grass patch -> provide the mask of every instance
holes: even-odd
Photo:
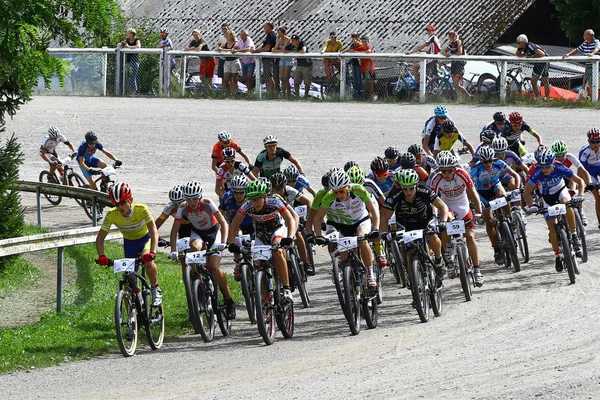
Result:
[[[118,288],[118,276],[111,271],[93,263],[97,256],[94,244],[88,244],[65,248],[66,263],[71,269],[76,282],[65,290],[63,314],[45,313],[40,322],[32,325],[0,331],[0,374],[11,371],[42,367],[68,361],[83,359],[103,354],[119,348],[115,337],[113,316],[115,299]],[[166,322],[165,334],[167,338],[181,335],[192,330],[188,318],[187,303],[181,277],[181,266],[172,262],[163,254],[159,254],[156,261],[159,269],[159,281],[163,293]],[[106,253],[109,258],[123,258],[122,246],[116,243],[107,242]],[[228,276],[235,302],[242,300],[240,285]],[[146,339],[142,335],[142,345]]]
[[[10,260],[0,274],[0,296],[4,297],[17,290],[35,284],[40,278],[42,274],[35,265],[20,257],[16,257]]]

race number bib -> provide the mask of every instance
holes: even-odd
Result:
[[[504,197],[489,201],[490,208],[493,210],[496,210],[503,207],[507,205],[507,202],[505,197]]]
[[[176,244],[176,248],[178,253],[181,253],[191,248],[189,243],[191,238],[187,237],[185,238],[184,238],[177,240]]]
[[[446,225],[446,233],[450,235],[455,235],[464,234],[465,232],[465,224],[463,220],[455,220],[457,221],[448,222]]]
[[[109,166],[107,167],[106,167],[101,170],[103,175],[108,177],[109,176],[115,173],[115,169],[113,167]]]
[[[535,158],[534,153],[527,153],[522,157],[522,161],[529,165],[533,164],[535,162]]]
[[[132,258],[126,258],[124,259],[114,260],[113,265],[114,269],[114,273],[127,272],[131,272],[135,271],[135,265],[136,259]]]
[[[403,240],[405,244],[411,243],[412,242],[416,240],[419,240],[423,238],[423,230],[412,230],[414,231],[404,232],[403,236]]]
[[[521,201],[521,193],[518,191],[512,191],[511,194],[510,199],[511,203],[513,203]]]
[[[269,260],[271,257],[271,246],[266,245],[263,245],[259,246],[252,246],[251,253],[252,251],[253,259],[256,260]]]
[[[199,251],[197,252],[191,252],[186,254],[186,256],[185,260],[187,264],[205,264],[206,262],[206,251]]]
[[[356,248],[358,246],[358,242],[357,237],[345,237],[343,238],[337,239],[338,252],[339,251],[344,251]]]
[[[338,240],[339,238],[339,233],[338,231],[334,231],[330,233],[325,235],[324,237],[330,241],[333,242]]]
[[[306,218],[308,214],[306,205],[302,205],[294,208],[295,212],[302,218]]]
[[[566,214],[566,205],[564,204],[556,204],[558,205],[551,206],[547,208],[547,212],[549,216],[555,216],[562,215]]]
[[[390,219],[388,221],[388,225],[392,225],[396,224],[396,214],[394,213]]]

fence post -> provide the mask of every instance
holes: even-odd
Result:
[[[115,69],[115,96],[118,96],[117,97],[121,95],[121,89],[122,85],[121,81],[122,77],[121,72],[122,69],[121,48],[119,45],[116,50]]]
[[[256,57],[255,72],[255,95],[256,95],[260,98],[262,97],[261,86],[262,62],[262,58],[260,57]]]
[[[97,226],[97,197],[95,196],[93,196],[92,201],[92,226],[95,227]]]
[[[158,86],[159,84],[158,90],[159,96],[163,96],[164,94],[164,89],[163,85],[164,79],[164,66],[163,62],[164,54],[164,47],[163,50],[160,54],[159,59],[159,69]]]
[[[420,83],[419,101],[423,104],[426,100],[426,82],[427,84],[426,77],[426,59],[422,59],[421,61],[420,59],[420,80],[419,85]]]
[[[345,101],[346,97],[346,83],[347,85],[346,78],[347,74],[346,73],[347,67],[346,58],[341,58],[340,69],[340,99]]]
[[[42,214],[41,205],[41,189],[39,185],[36,189],[36,193],[37,211],[37,219],[38,225],[41,229],[42,225],[42,219],[41,212]]]
[[[501,61],[501,65],[499,86],[499,90],[500,102],[505,104],[507,92],[506,94],[507,84],[507,61]]]
[[[169,97],[170,93],[170,70],[171,72],[170,63],[170,55],[169,57],[167,47],[163,48],[162,63],[164,82],[163,87],[165,97]]]
[[[63,302],[62,298],[63,296],[63,261],[64,259],[63,254],[64,248],[59,246],[58,250],[57,269],[57,301],[56,310],[57,314],[62,312],[62,308]]]
[[[187,71],[187,57],[185,54],[182,58],[181,72],[180,81],[180,93],[181,97],[185,97],[185,83]]]
[[[121,63],[122,67],[121,73],[122,73],[121,83],[122,83],[121,91],[121,95],[124,96],[128,94],[129,92],[128,87],[127,89],[125,85],[126,77],[126,67],[127,63],[125,63],[126,55],[125,53],[122,53]],[[131,87],[132,82],[127,82],[129,83],[129,87]]]
[[[102,84],[103,96],[105,97],[107,94],[107,63],[108,53],[105,52],[102,57]],[[104,50],[107,47],[103,47]]]
[[[598,72],[599,62],[595,60],[592,64],[592,94],[591,98],[593,103],[597,103],[598,102],[599,78],[599,70]]]

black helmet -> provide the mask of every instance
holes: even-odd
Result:
[[[422,147],[421,144],[413,144],[409,146],[407,151],[412,154],[416,157],[420,155],[424,152]]]
[[[496,136],[496,134],[493,130],[489,129],[486,130],[480,133],[480,141],[489,144],[491,144],[493,140]]]
[[[386,159],[383,158],[378,156],[374,158],[370,165],[371,170],[375,173],[382,173],[389,170],[389,164]]]
[[[400,158],[400,164],[402,169],[413,169],[416,165],[416,158],[414,154],[407,152],[408,153],[403,153]]]
[[[358,163],[355,161],[348,161],[344,166],[344,171],[346,172],[353,166],[358,166]]]
[[[397,147],[392,146],[385,149],[384,154],[386,159],[397,159],[399,155],[399,151]]]
[[[270,177],[270,180],[272,184],[272,186],[277,187],[285,186],[287,181],[285,175],[282,173],[276,173]]]
[[[502,112],[497,112],[493,114],[493,120],[496,122],[504,122],[506,119],[506,115]]]
[[[88,143],[96,143],[97,141],[97,135],[92,131],[88,131],[85,135],[85,141]]]
[[[448,119],[444,121],[441,126],[443,130],[444,131],[448,132],[452,132],[455,130],[455,126],[454,122]]]
[[[322,185],[324,188],[328,188],[329,186],[329,184],[330,172],[328,172],[322,176],[322,180],[321,181]]]

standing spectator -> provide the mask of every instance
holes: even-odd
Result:
[[[290,80],[291,70],[294,64],[293,59],[289,58],[279,59],[279,76],[281,80],[281,89],[283,97],[291,97],[291,91]],[[290,40],[287,36],[287,28],[285,27],[278,28],[277,39],[273,52],[284,52],[285,48],[290,44]]]
[[[137,76],[139,68],[139,54],[126,54],[125,62],[129,66],[130,72],[129,77],[129,81],[130,95],[135,95],[137,91]],[[126,35],[126,39],[121,42],[120,45],[121,48],[141,48],[141,44],[140,40],[136,36],[136,30],[132,28],[128,28]]]
[[[168,36],[169,32],[167,28],[164,27],[160,29],[160,37],[161,39],[159,43],[158,48],[165,48],[168,50],[173,50],[172,40]],[[170,72],[176,67],[176,62],[174,57],[170,55]],[[169,89],[171,96],[172,94],[173,86],[171,82]],[[163,76],[163,87],[164,85],[164,78]]]
[[[369,98],[368,101],[376,101],[378,97],[375,95],[373,82],[376,78],[375,75],[374,58],[360,58],[360,69],[363,81],[363,87],[365,87],[369,94]],[[355,48],[348,50],[348,52],[365,53],[371,54],[373,51],[372,47],[369,44],[369,39],[367,35],[363,35],[361,38],[361,44]]]
[[[333,82],[334,68],[339,71],[341,66],[341,60],[334,58],[326,58],[323,60],[326,77],[326,85],[329,92],[334,86],[336,84]],[[321,51],[321,53],[331,53],[340,52],[344,49],[341,41],[337,39],[335,30],[329,33],[329,39],[327,39],[324,46]]]
[[[238,94],[238,89],[237,80],[238,76],[241,71],[241,65],[240,60],[236,57],[225,57],[224,70],[224,76],[222,81],[223,89],[230,95]],[[237,41],[236,35],[234,31],[230,30],[225,35],[227,42],[223,45],[218,47],[220,52],[233,52],[235,46]]]
[[[441,49],[440,41],[435,34],[435,28],[432,24],[426,27],[428,39],[423,44],[419,45],[406,54],[411,54],[425,50],[427,54],[438,54]],[[426,74],[431,75],[438,75],[437,59],[432,61],[427,62],[426,67]],[[419,63],[413,64],[413,74],[415,78],[415,82],[418,88],[420,84],[420,67]]]
[[[544,100],[547,100],[550,92],[549,75],[549,63],[535,63],[533,69],[531,80],[533,91],[536,97],[540,99],[541,95],[538,85],[538,81],[540,76],[545,89]],[[548,56],[547,52],[539,46],[528,41],[528,37],[524,34],[520,34],[517,38],[518,47],[515,54],[519,57],[534,58],[540,58]]]
[[[274,27],[273,22],[266,22],[263,27],[266,34],[265,40],[260,48],[251,51],[252,53],[271,52],[275,46],[277,39],[277,34],[273,31]],[[262,58],[263,70],[263,79],[265,82],[269,95],[273,96],[275,93],[275,82],[273,78],[273,72],[274,58]]]
[[[466,62],[464,61],[451,61],[451,75],[455,89],[459,97],[466,98],[471,97],[463,85],[463,79]],[[448,32],[449,40],[449,44],[447,48],[443,50],[443,54],[447,57],[452,56],[462,56],[466,54],[462,41],[459,38],[456,30],[451,30]]]
[[[211,92],[213,88],[212,84],[216,63],[214,57],[200,57],[200,65],[199,74],[200,78],[204,83]],[[184,49],[186,51],[210,51],[209,47],[205,40],[201,38],[201,34],[199,30],[195,29],[192,33],[193,39]]]
[[[296,58],[296,68],[294,74],[294,86],[295,96],[299,98],[300,83],[303,81],[305,86],[304,95],[307,99],[308,97],[312,80],[312,73],[313,63],[311,59],[307,58]],[[292,52],[295,53],[308,53],[307,48],[304,42],[300,39],[299,35],[295,34],[291,36],[291,42],[286,47],[284,51],[286,53]]]
[[[251,94],[254,86],[254,79],[253,77],[255,69],[255,59],[252,57],[243,57],[242,60],[242,74],[244,82],[247,87],[248,94]],[[249,36],[247,30],[241,30],[240,33],[240,38],[232,51],[233,54],[239,52],[250,52],[255,49],[255,45],[253,41]]]
[[[362,78],[360,66],[360,60],[357,58],[352,58],[349,62],[352,67],[354,94],[355,98],[361,98],[362,93],[363,89],[362,82]],[[357,33],[351,33],[351,42],[348,48],[342,51],[346,52],[347,50],[355,49],[361,45],[360,39],[360,35]]]
[[[220,30],[222,34],[219,38],[218,40],[218,44],[216,50],[222,46],[227,42],[226,34],[229,29],[228,25],[225,23],[223,23]],[[219,57],[218,64],[217,75],[219,78],[223,78],[224,72],[224,68],[225,58],[223,57]]]
[[[584,41],[580,46],[572,50],[564,55],[563,58],[576,54],[578,52],[590,57],[596,55],[600,50],[600,42],[595,37],[595,32],[591,29],[587,29],[584,33],[583,37]],[[592,77],[592,64],[588,63],[586,66],[585,73],[582,86],[585,87],[589,84],[591,86],[590,82]]]

